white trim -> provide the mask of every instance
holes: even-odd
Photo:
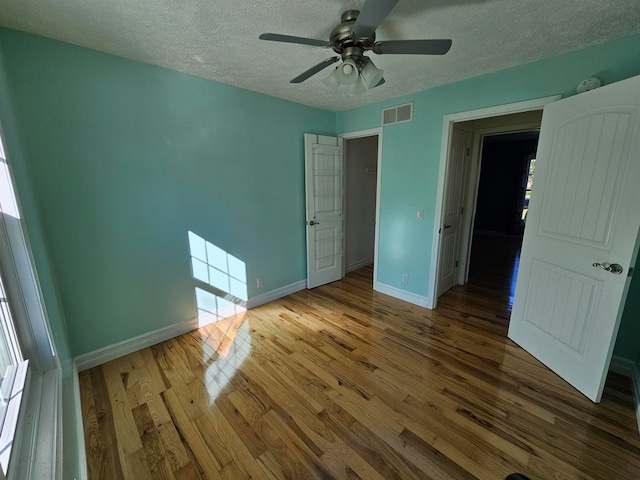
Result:
[[[41,403],[37,427],[37,440],[31,461],[33,468],[32,478],[40,480],[47,478],[62,478],[62,465],[59,461],[62,450],[62,444],[58,443],[62,438],[62,427],[60,423],[62,406],[61,397],[61,377],[57,369],[43,374],[42,379]],[[52,465],[55,465],[55,473],[52,472]],[[55,410],[51,415],[51,405]]]
[[[7,368],[13,370],[12,378],[8,374],[5,379],[11,389],[7,394],[8,402],[0,436],[0,463],[3,473],[7,473],[10,460],[12,460],[11,454],[16,444],[14,442],[19,421],[19,415],[23,404],[22,400],[28,379],[29,361],[25,360],[16,366],[11,365]]]
[[[346,266],[346,271],[347,273],[358,269],[371,264],[375,262],[374,261],[373,258],[367,258],[365,259],[349,264],[351,265]]]
[[[86,370],[123,356],[140,350],[210,324],[215,322],[217,318],[215,314],[193,318],[137,336],[75,357],[74,361],[78,372]],[[253,308],[306,288],[306,279],[251,298],[246,303],[246,308]],[[203,318],[211,319],[203,323]]]
[[[613,355],[611,361],[609,369],[614,372],[629,377],[633,394],[635,405],[636,419],[640,433],[640,370],[637,363],[631,360],[619,356]]]
[[[31,460],[35,457],[37,438],[37,424],[40,416],[42,389],[42,375],[33,375],[30,371],[28,380],[25,384],[25,388],[23,397],[24,402],[19,419],[19,426],[14,440],[16,447],[16,451],[10,462],[7,479],[11,480],[18,479],[28,479],[32,478],[33,470],[33,465]]]
[[[18,421],[19,425],[14,440],[14,448],[9,465],[8,479],[18,478],[25,479],[35,478],[42,480],[62,478],[62,402],[61,367],[58,361],[57,348],[51,330],[30,242],[21,214],[15,216],[9,215],[0,215],[0,235],[4,248],[0,248],[0,260],[5,268],[3,272],[7,275],[3,278],[7,296],[11,298],[14,317],[13,321],[23,356],[29,360],[29,375],[24,387]],[[22,212],[21,200],[16,196],[15,181],[12,164],[5,149],[5,135],[0,125],[0,153],[3,153],[13,192],[13,199],[18,212]]]
[[[62,404],[60,392],[62,388],[58,369],[53,369],[42,374],[31,374],[25,385],[25,390],[23,395],[24,403],[19,416],[19,423],[15,441],[16,456],[12,455],[10,462],[8,480],[14,480],[35,479],[39,480],[62,479],[62,462],[60,461],[62,452],[61,435],[62,426],[60,425]]]
[[[379,292],[393,297],[422,307],[429,308],[430,300],[429,298],[400,289],[378,282],[374,282],[374,290]]]
[[[377,153],[376,197],[375,218],[374,247],[374,262],[373,280],[374,286],[377,282],[378,274],[379,235],[380,215],[381,186],[382,176],[382,167],[383,127],[377,127],[377,128],[345,133],[338,135],[338,138],[345,140],[368,137],[377,135],[378,140]]]
[[[443,198],[448,161],[449,147],[453,126],[457,122],[472,120],[542,109],[547,104],[560,99],[561,95],[547,97],[468,111],[444,115],[443,123],[437,193],[434,220],[431,262],[429,281],[430,302],[427,308],[435,308],[437,304],[437,278],[440,248],[440,236],[439,232],[442,219],[444,202]]]
[[[170,339],[201,327],[198,316],[181,322],[146,333],[75,357],[75,361],[79,372],[89,369],[115,359]],[[211,315],[211,320],[215,319],[215,316]]]
[[[247,301],[247,309],[254,308],[291,294],[305,289],[307,285],[307,280],[305,279],[279,288],[251,298]]]
[[[72,384],[75,409],[74,414],[76,431],[75,433],[77,441],[77,468],[78,478],[73,480],[87,480],[88,476],[86,450],[83,423],[83,419],[81,403],[81,397],[78,373],[78,368],[76,359],[73,359],[72,364]]]

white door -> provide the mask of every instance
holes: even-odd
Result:
[[[463,210],[463,192],[464,176],[468,155],[471,133],[454,126],[452,131],[445,191],[445,199],[443,217],[443,222],[440,228],[441,240],[437,295],[440,296],[456,284],[461,229]]]
[[[509,337],[593,401],[600,401],[630,280],[629,269],[635,264],[640,217],[640,76],[547,105],[544,109],[536,165],[534,183],[525,232],[509,333]],[[609,265],[619,264],[623,271],[618,275],[604,269]]]
[[[338,280],[344,276],[343,250],[343,198],[344,194],[342,144],[342,139],[305,133],[305,168],[306,202],[307,260],[307,289]]]

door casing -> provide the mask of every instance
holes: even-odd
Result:
[[[532,100],[445,115],[443,119],[443,131],[442,136],[440,162],[433,233],[431,264],[429,279],[429,292],[427,308],[434,309],[437,305],[437,283],[441,249],[441,236],[439,232],[443,217],[446,174],[448,166],[450,144],[454,123],[525,112],[535,110],[540,110],[547,104],[559,100],[562,95],[555,95]],[[470,226],[469,222],[470,216],[465,215],[463,233],[468,235]]]
[[[345,140],[361,138],[366,137],[377,136],[377,165],[375,217],[374,250],[374,261],[373,284],[374,291],[379,289],[376,286],[378,282],[378,252],[379,230],[380,202],[380,195],[382,171],[382,158],[383,128],[381,127],[359,131],[345,133],[338,135],[338,138],[343,140],[343,145]],[[343,148],[343,162],[344,176],[346,179],[346,148]],[[343,202],[346,202],[347,191],[343,197]],[[343,204],[343,211],[346,211],[346,204]],[[343,260],[344,263],[344,255]]]

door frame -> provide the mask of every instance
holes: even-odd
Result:
[[[470,214],[465,216],[462,223],[461,236],[461,241],[459,251],[459,256],[461,260],[457,278],[458,284],[466,284],[468,280],[470,257],[471,253],[473,233],[477,204],[478,188],[480,179],[484,141],[485,138],[496,135],[540,131],[540,122],[531,122],[529,123],[524,123],[478,129],[473,131],[471,154],[469,160],[469,165],[467,182],[465,186],[466,197],[463,202],[464,210]]]
[[[373,289],[377,291],[378,277],[378,252],[379,232],[380,198],[382,171],[382,158],[383,128],[381,127],[339,134],[338,138],[343,140],[343,174],[345,190],[343,197],[343,212],[346,212],[346,197],[349,193],[346,189],[346,171],[347,153],[344,141],[360,138],[376,136],[378,140],[377,151],[377,157],[376,194],[375,217],[374,246],[374,259],[373,282]],[[343,221],[343,232],[346,232],[346,214]],[[345,258],[343,254],[343,273],[345,270]],[[346,241],[347,240],[343,239],[343,249]]]
[[[543,109],[546,104],[559,100],[562,95],[554,95],[525,101],[444,115],[443,122],[440,160],[433,232],[431,263],[429,279],[429,291],[427,308],[434,309],[437,305],[437,284],[441,246],[440,226],[443,220],[445,185],[453,125],[458,122],[487,118]],[[471,216],[469,215],[462,221],[466,223]]]

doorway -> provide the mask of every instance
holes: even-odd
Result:
[[[460,245],[457,250],[456,275],[455,284],[466,284],[468,279],[474,228],[474,218],[476,210],[476,201],[481,170],[480,161],[485,137],[510,133],[518,133],[536,131],[540,126],[542,109],[545,104],[558,100],[559,96],[554,96],[513,104],[448,115],[444,116],[440,169],[438,186],[430,278],[430,293],[428,307],[434,309],[437,305],[438,293],[445,293],[438,291],[440,274],[441,257],[443,250],[441,233],[444,226],[444,216],[449,198],[447,194],[447,181],[454,176],[451,171],[450,146],[455,127],[460,127],[473,132],[473,138],[464,167],[465,169],[463,186],[460,190],[462,209],[465,213],[461,222],[460,237]]]
[[[476,287],[499,303],[504,304],[504,312],[510,312],[514,296],[524,229],[535,168],[535,157],[539,132],[534,131],[489,135],[483,136],[480,160],[480,170],[477,191],[467,275],[467,283]]]
[[[369,136],[344,141],[345,162],[345,272],[350,272],[374,263],[376,186],[377,182],[377,136]]]
[[[373,284],[375,285],[377,274],[376,262],[377,256],[377,220],[379,213],[379,200],[382,129],[373,129],[368,131],[356,132],[342,135],[344,156],[344,180],[345,184],[344,207],[344,271],[347,273],[373,264]]]

